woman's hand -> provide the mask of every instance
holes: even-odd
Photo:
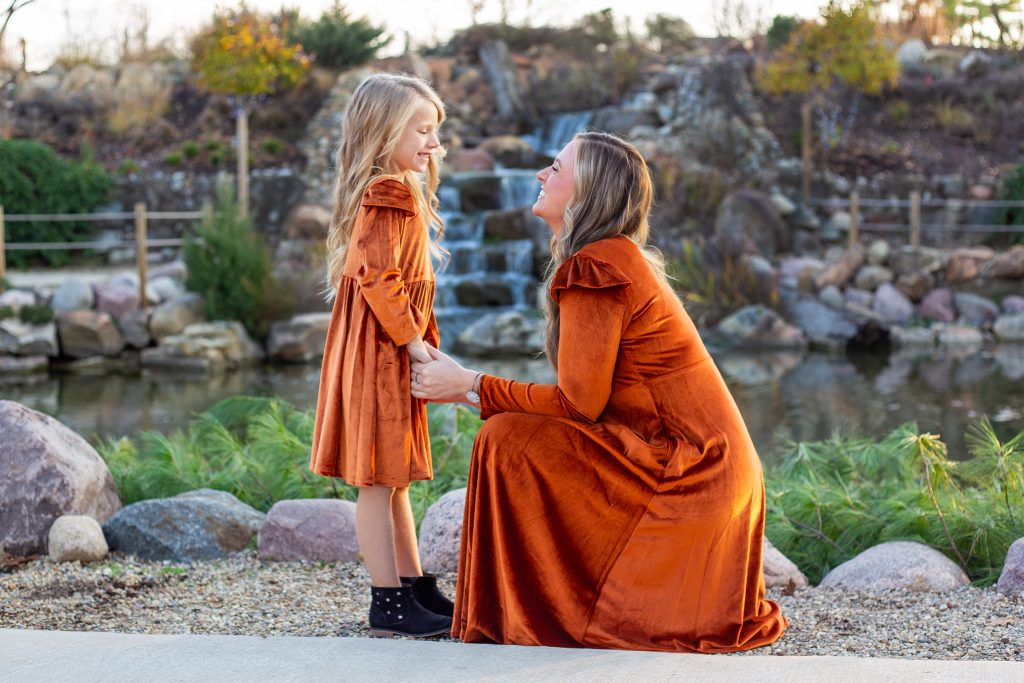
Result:
[[[422,337],[418,337],[405,346],[412,362],[428,363],[432,361],[427,348],[427,344],[423,341]]]
[[[448,356],[428,344],[424,344],[432,361],[426,363],[414,361],[411,367],[411,390],[414,397],[435,402],[459,402],[468,403],[466,392],[472,389],[478,372],[464,368]]]

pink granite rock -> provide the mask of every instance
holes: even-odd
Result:
[[[423,570],[434,573],[451,572],[457,571],[466,494],[466,488],[449,491],[434,503],[427,511],[420,527],[419,548]]]
[[[351,562],[360,560],[355,521],[355,503],[334,499],[301,499],[280,501],[271,508],[258,533],[258,554],[261,559],[294,561],[298,560]]]

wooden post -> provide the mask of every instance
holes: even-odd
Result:
[[[238,198],[239,211],[242,217],[247,216],[249,211],[249,186],[248,163],[248,132],[247,113],[244,107],[240,106],[237,111],[237,128],[238,148],[237,152]]]
[[[23,36],[19,41],[20,49],[20,57],[21,61],[20,66],[20,71],[23,73],[27,73],[27,45],[26,40]]]
[[[134,205],[137,270],[139,283],[140,308],[149,309],[146,289],[147,267],[147,227],[146,204],[139,202]]]
[[[801,107],[802,129],[801,141],[802,143],[802,192],[803,202],[805,206],[809,206],[810,196],[811,150],[811,106],[810,102],[804,102]]]
[[[848,239],[848,244],[851,248],[857,245],[859,241],[859,194],[855,191],[851,192],[849,200],[850,204],[850,225]]]
[[[910,245],[915,247],[920,246],[921,240],[921,197],[920,192],[915,190],[910,194]]]
[[[2,205],[0,205],[0,279],[5,278],[6,274],[5,240],[5,229],[4,210]]]

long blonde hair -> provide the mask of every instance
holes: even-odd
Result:
[[[550,296],[550,286],[555,273],[566,260],[590,243],[616,236],[625,236],[637,244],[655,276],[663,282],[667,282],[664,259],[657,249],[647,245],[650,230],[649,214],[653,201],[653,182],[645,161],[636,147],[611,134],[599,132],[585,132],[575,136],[573,191],[565,211],[562,230],[551,241],[552,258],[546,276],[547,307],[546,353],[552,365],[557,369],[560,315],[558,302]]]
[[[435,236],[431,244],[431,255],[442,261],[446,253],[440,245],[443,229],[443,221],[438,212],[439,202],[436,193],[439,182],[439,156],[443,155],[443,149],[430,157],[424,180],[411,171],[400,171],[393,166],[392,157],[404,129],[423,100],[430,102],[437,110],[439,125],[445,118],[444,106],[439,96],[425,81],[411,76],[395,74],[375,74],[364,79],[353,93],[345,111],[336,163],[338,170],[335,191],[335,205],[327,239],[327,273],[328,297],[333,297],[339,285],[355,223],[359,213],[363,194],[372,181],[382,175],[393,176],[408,186],[419,209]]]

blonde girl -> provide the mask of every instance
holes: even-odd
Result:
[[[408,492],[410,481],[433,478],[425,403],[410,396],[410,360],[430,361],[425,343],[437,346],[439,338],[433,307],[435,281],[431,257],[444,254],[438,244],[443,228],[437,209],[438,167],[443,152],[437,134],[445,115],[441,99],[423,80],[403,75],[379,74],[366,78],[354,92],[344,115],[333,216],[327,240],[328,260],[327,278],[334,304],[323,360],[310,467],[320,475],[340,478],[359,488],[356,516],[357,536],[371,582],[370,630],[373,635],[433,636],[450,631],[452,603],[439,592],[435,577],[422,574]]]

